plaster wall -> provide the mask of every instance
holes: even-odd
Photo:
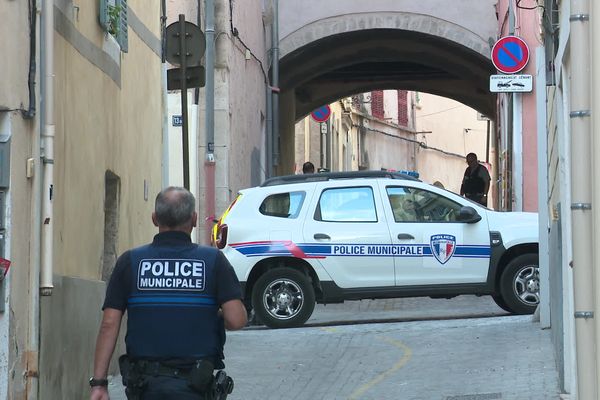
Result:
[[[127,249],[150,241],[156,232],[150,219],[154,197],[161,187],[162,108],[161,65],[157,47],[159,40],[160,0],[129,0],[129,53],[115,53],[109,48],[114,45],[98,25],[98,9],[81,5],[77,13],[72,13],[74,3],[57,1],[55,25],[55,113],[56,127],[54,177],[54,216],[55,222],[54,263],[55,287],[52,297],[41,299],[40,399],[78,399],[89,391],[81,377],[92,374],[93,345],[97,331],[106,282],[100,281],[103,263],[105,212],[105,172],[110,171],[120,178],[116,251],[119,255]],[[115,353],[115,358],[123,352],[120,347]],[[117,369],[113,361],[111,373]]]
[[[515,115],[514,118],[519,118],[522,127],[520,132],[516,132],[521,141],[515,148],[521,148],[520,154],[513,154],[513,162],[510,168],[518,173],[512,176],[512,187],[522,186],[522,199],[512,199],[517,204],[521,201],[523,211],[538,211],[537,170],[537,128],[536,95],[534,91],[530,93],[519,94],[515,98],[520,97],[522,102],[522,115]],[[526,67],[518,73],[536,76],[535,68],[536,64],[535,56],[537,47],[542,46],[540,27],[540,10],[530,10],[514,7],[515,17],[514,32],[509,31],[511,26],[508,15],[508,0],[500,0],[498,4],[499,26],[499,37],[511,34],[521,37],[529,46],[530,60]],[[499,95],[499,100],[506,104],[510,94]],[[506,149],[506,143],[500,143],[501,150],[507,150],[512,152],[515,146],[511,149]],[[520,5],[524,7],[531,7],[533,2],[524,2]],[[503,175],[507,176],[506,171],[500,171]],[[512,134],[512,127],[509,127],[509,134]],[[513,196],[520,191],[513,190]]]
[[[200,172],[198,197],[201,219],[218,217],[227,207],[241,189],[260,184],[264,179],[266,169],[265,162],[266,132],[266,77],[267,69],[265,28],[262,22],[262,2],[258,0],[234,2],[232,9],[231,21],[229,3],[215,1],[215,86],[214,97],[215,105],[214,130],[216,187],[215,198],[215,207],[216,215],[209,215],[205,206],[207,198],[207,177],[203,162],[206,160],[205,87],[199,91],[199,125],[198,155]],[[232,35],[232,26],[237,30],[239,39]],[[200,235],[201,242],[206,235]],[[247,45],[248,49],[243,46],[242,41]]]
[[[437,181],[441,182],[447,190],[459,193],[464,172],[467,165],[465,160],[466,154],[472,152],[476,153],[480,161],[486,161],[486,148],[487,122],[478,120],[476,110],[453,100],[425,93],[419,93],[416,111],[416,139],[427,147],[420,146],[417,155],[417,167],[420,174],[420,179],[429,183]],[[488,196],[491,196],[494,185],[491,185]],[[489,160],[494,160],[493,153],[490,153]],[[445,153],[433,149],[443,150]],[[489,201],[490,206],[493,201]]]
[[[569,16],[571,15],[570,2],[561,2],[559,6],[559,43],[553,56],[555,87],[548,87],[547,106],[548,187],[547,193],[550,221],[549,238],[559,237],[563,240],[556,246],[549,246],[550,274],[550,282],[552,293],[561,293],[561,296],[550,296],[550,309],[551,327],[555,354],[558,364],[561,389],[575,397],[577,393],[577,384],[576,339],[575,335],[573,270],[571,262],[573,260],[572,223],[570,206],[572,202],[571,193],[571,133],[570,124],[571,68],[569,54],[570,25]]]
[[[4,174],[8,173],[10,181],[5,204],[0,204],[0,214],[5,230],[2,234],[4,241],[0,246],[0,257],[11,260],[12,266],[3,284],[5,290],[0,300],[5,308],[4,312],[0,313],[0,399],[19,399],[25,397],[25,380],[22,373],[26,370],[28,352],[27,343],[29,328],[27,317],[32,309],[29,300],[30,252],[31,222],[32,190],[31,181],[25,177],[25,161],[31,154],[33,135],[38,126],[37,118],[26,120],[19,109],[27,109],[29,105],[28,81],[29,59],[29,17],[28,2],[15,1],[13,2],[0,2],[0,15],[5,17],[0,25],[0,36],[11,39],[3,41],[0,68],[0,141],[10,146],[10,163],[8,169],[0,171]]]
[[[346,26],[344,20],[353,19],[360,14],[370,15],[369,19],[379,19],[392,21],[394,13],[412,14],[430,18],[429,22],[420,27],[415,25],[410,27],[416,30],[430,28],[440,36],[447,35],[449,39],[458,41],[465,40],[473,43],[473,48],[482,53],[488,52],[485,48],[476,42],[488,43],[488,38],[496,38],[494,6],[497,0],[472,0],[456,2],[450,8],[445,0],[435,0],[424,2],[417,2],[409,0],[374,0],[367,2],[359,0],[349,0],[342,2],[321,2],[313,0],[298,2],[281,2],[279,10],[280,14],[280,32],[282,57],[300,46],[300,42],[311,41],[336,32],[361,29],[365,26]],[[451,28],[453,26],[463,27],[467,33],[458,34]],[[324,20],[336,20],[332,25]],[[464,18],[468,15],[477,16],[476,18]]]
[[[369,118],[363,121],[365,128],[365,133],[361,141],[364,152],[362,155],[362,160],[363,165],[368,165],[368,169],[373,170],[389,169],[394,170],[415,170],[416,165],[415,158],[415,145],[411,142],[402,139],[414,140],[414,133],[403,129],[397,126],[378,120]]]
[[[2,20],[4,20],[0,27],[0,31],[4,33],[4,38],[12,38],[9,40],[3,40],[3,56],[0,62],[0,72],[4,78],[0,80],[0,109],[15,109],[28,106],[27,74],[29,63],[29,29],[28,4],[25,2],[0,2],[0,16],[11,16]]]

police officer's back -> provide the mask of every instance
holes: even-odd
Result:
[[[119,257],[107,288],[102,325],[97,339],[91,399],[107,399],[106,384],[108,365],[114,349],[123,313],[128,312],[126,343],[127,356],[120,359],[122,374],[126,382],[128,399],[204,399],[211,382],[204,387],[203,379],[212,377],[212,367],[223,368],[222,353],[225,337],[225,329],[240,329],[246,325],[246,311],[241,301],[241,292],[239,282],[229,262],[217,249],[192,244],[190,234],[197,221],[194,196],[184,188],[170,187],[160,192],[157,197],[152,220],[159,230],[152,243],[128,251]]]

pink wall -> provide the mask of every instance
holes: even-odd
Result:
[[[533,75],[534,83],[534,92],[522,94],[523,113],[522,124],[523,133],[522,142],[523,155],[522,159],[523,171],[523,211],[538,211],[538,197],[537,145],[537,125],[535,85],[536,81],[536,61],[535,56],[536,48],[542,46],[539,29],[540,25],[540,17],[539,10],[528,10],[516,7],[515,0],[499,0],[497,5],[499,24],[499,37],[509,35],[508,4],[512,1],[515,14],[514,35],[520,37],[527,43],[530,53],[529,63],[521,73]],[[523,0],[518,4],[522,7],[532,8],[536,6],[536,0]]]

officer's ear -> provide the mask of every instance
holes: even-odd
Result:
[[[156,213],[154,212],[152,212],[152,221],[154,225],[154,226],[158,227],[159,225],[156,217]]]
[[[193,228],[197,226],[197,212],[193,212],[192,217],[192,221],[191,219],[192,226]]]

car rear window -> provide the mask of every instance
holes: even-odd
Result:
[[[297,218],[305,198],[305,192],[299,191],[297,192],[289,192],[270,195],[264,199],[259,208],[259,212],[264,215],[283,218]]]

